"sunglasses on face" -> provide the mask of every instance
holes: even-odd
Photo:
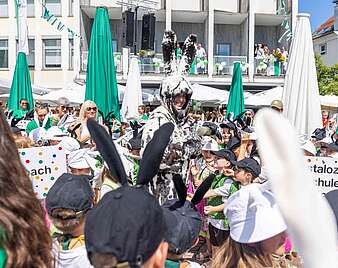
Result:
[[[28,102],[22,102],[22,105],[28,105]]]
[[[87,111],[91,111],[91,110],[95,112],[97,111],[97,107],[87,107],[86,111],[87,109]]]

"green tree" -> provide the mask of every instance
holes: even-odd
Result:
[[[334,65],[330,67],[325,65],[322,60],[319,54],[316,54],[315,56],[317,73],[319,89],[319,91],[321,95],[337,95],[338,97],[338,64]]]

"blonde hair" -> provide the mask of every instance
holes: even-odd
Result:
[[[18,136],[20,137],[15,137],[15,141],[14,139],[17,148],[20,149],[29,148],[33,147],[34,144],[32,140],[31,141],[28,137]]]
[[[250,244],[244,244],[234,241],[230,236],[216,254],[211,267],[214,268],[222,267],[237,268],[249,268],[253,267],[257,268],[270,267],[276,267],[273,261],[272,256],[266,254],[262,251],[260,243]]]
[[[82,105],[79,113],[79,121],[83,121],[84,120],[86,115],[86,111],[88,107],[93,106],[97,107],[96,103],[90,100],[86,100]]]

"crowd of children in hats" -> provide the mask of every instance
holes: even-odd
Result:
[[[37,105],[31,121],[25,124],[28,137],[22,137],[18,123],[27,116],[23,113],[7,114],[8,124],[2,112],[0,118],[0,268],[50,268],[92,267],[99,268],[142,268],[253,267],[304,267],[330,267],[337,267],[337,229],[333,213],[337,213],[337,191],[330,192],[327,198],[332,207],[332,211],[312,185],[312,180],[305,166],[304,155],[336,156],[332,153],[338,146],[335,136],[322,129],[315,130],[310,140],[304,144],[301,151],[292,129],[282,115],[283,104],[277,100],[259,117],[254,119],[253,111],[247,111],[234,117],[229,116],[219,123],[189,120],[189,107],[192,94],[191,84],[180,73],[189,70],[194,58],[196,37],[191,35],[186,39],[179,67],[175,62],[176,34],[167,30],[162,41],[167,76],[163,81],[160,91],[162,103],[147,119],[141,106],[139,119],[128,124],[112,125],[99,121],[97,105],[92,101],[84,101],[77,117],[67,112],[67,102],[64,98],[58,102],[58,114],[52,121],[46,105]],[[31,181],[19,157],[17,148],[58,145],[66,149],[68,170],[57,179],[44,200],[39,200],[35,197]]]
[[[255,141],[256,137],[251,128],[238,117],[236,121],[226,120],[219,125],[209,122],[200,123],[197,131],[201,139],[202,148],[199,155],[190,161],[189,175],[177,174],[173,177],[177,198],[169,200],[160,206],[159,201],[148,192],[148,186],[158,171],[164,152],[170,141],[174,128],[169,122],[158,129],[140,158],[140,137],[135,136],[131,138],[127,149],[114,142],[105,127],[89,116],[86,119],[85,132],[90,138],[88,143],[69,137],[63,129],[56,126],[48,129],[44,137],[52,145],[60,144],[67,150],[69,172],[61,176],[49,191],[43,204],[48,215],[48,223],[44,222],[43,211],[35,212],[35,221],[40,221],[41,229],[32,229],[32,236],[44,234],[46,242],[40,246],[50,248],[50,252],[30,252],[30,260],[18,258],[19,246],[12,246],[11,228],[19,231],[23,226],[6,224],[1,220],[3,238],[1,242],[2,252],[2,267],[181,267],[243,267],[296,267],[300,264],[291,247],[286,232],[286,225],[277,207],[269,188],[263,190],[259,188],[266,179],[268,174],[262,174],[260,162]],[[2,118],[2,129],[8,136],[2,135],[2,146],[14,148],[13,135]],[[20,173],[21,180],[29,180],[23,172],[17,153],[13,153],[17,168],[10,171],[14,177],[16,172]],[[129,172],[126,163],[126,155],[132,155],[137,167],[136,172]],[[199,245],[201,240],[207,244],[194,254],[189,254]],[[21,185],[17,185],[18,190],[32,194],[32,188],[20,189]],[[28,233],[20,239],[30,239]],[[98,155],[102,165],[97,167]],[[31,224],[23,218],[21,223]],[[35,209],[38,210],[39,204],[35,201]],[[21,210],[14,210],[15,216]],[[42,263],[33,263],[37,259]]]

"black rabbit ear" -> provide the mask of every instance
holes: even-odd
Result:
[[[180,61],[179,68],[179,74],[184,74],[188,73],[194,60],[196,53],[196,48],[197,36],[193,34],[190,34],[186,39],[183,45],[182,52],[182,57]]]
[[[200,203],[207,191],[209,190],[216,175],[214,174],[210,174],[203,182],[198,188],[195,193],[191,201],[191,202],[194,206]]]
[[[127,176],[122,162],[118,152],[111,138],[105,129],[105,128],[100,125],[93,119],[88,119],[87,126],[92,138],[95,143],[98,150],[105,161],[108,165],[111,175],[119,181],[123,185],[127,185]]]
[[[176,66],[176,59],[175,52],[177,45],[177,39],[176,35],[174,31],[168,30],[169,31],[165,31],[162,42],[162,48],[164,65],[165,73],[168,74],[175,72]]]
[[[183,181],[182,176],[183,175],[178,174],[174,174],[173,176],[173,180],[176,191],[181,204],[184,204],[186,200],[187,196],[187,188]]]
[[[137,184],[141,185],[145,185],[149,183],[157,173],[164,154],[164,152],[168,145],[172,134],[174,130],[174,125],[171,123],[167,123],[163,125],[155,132],[153,137],[146,147],[143,154],[140,164],[139,172],[138,177],[138,182]]]

